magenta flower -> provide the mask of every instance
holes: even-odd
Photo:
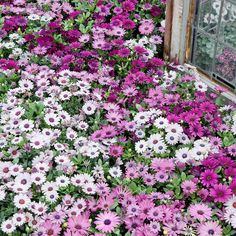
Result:
[[[201,181],[203,185],[208,187],[217,184],[218,180],[218,175],[212,170],[206,170],[202,173],[201,174]]]
[[[118,157],[122,156],[123,152],[123,147],[118,145],[113,145],[110,147],[109,154],[114,157]]]
[[[130,54],[130,50],[126,48],[123,48],[118,51],[118,55],[123,58],[126,57],[128,57]]]
[[[210,189],[210,194],[213,198],[214,202],[219,202],[223,203],[227,201],[229,199],[232,194],[232,192],[230,188],[226,185],[220,184],[215,184],[211,190]]]

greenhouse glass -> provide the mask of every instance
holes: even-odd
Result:
[[[193,31],[192,52],[191,63],[201,69],[213,78],[227,85],[236,91],[236,0],[197,0],[196,5],[195,18],[193,24]]]

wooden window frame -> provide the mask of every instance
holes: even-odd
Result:
[[[196,4],[196,0],[167,0],[166,7],[165,35],[164,40],[164,57],[166,60],[173,61],[180,64],[189,63],[191,59],[192,41],[192,27],[195,14]],[[209,85],[213,90],[215,86],[220,85],[227,88],[229,91],[224,93],[224,96],[233,101],[236,102],[236,95],[233,91],[235,90],[229,88],[225,84],[221,83],[210,76],[204,72],[199,68],[197,69],[203,81]]]

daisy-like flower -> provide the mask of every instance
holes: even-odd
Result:
[[[121,167],[113,167],[109,169],[109,172],[112,177],[117,178],[121,177],[122,173],[121,169],[119,168]]]
[[[23,225],[26,221],[26,216],[24,214],[20,213],[15,213],[12,218],[12,221],[14,225],[19,226]]]
[[[97,189],[95,184],[91,183],[87,183],[89,184],[85,184],[82,186],[83,192],[85,192],[87,194],[95,194],[96,193],[96,189]]]
[[[70,180],[67,176],[63,175],[62,176],[58,176],[56,179],[56,182],[57,186],[61,187],[65,187],[69,185],[70,184]]]
[[[97,106],[95,102],[90,100],[91,101],[87,101],[83,106],[82,109],[86,115],[91,115],[95,113],[96,109]]]
[[[198,81],[194,83],[196,90],[202,92],[206,92],[208,88],[208,86],[204,83],[200,81]]]
[[[165,153],[167,149],[167,146],[164,142],[160,141],[162,142],[158,142],[153,148],[155,152],[160,154]]]
[[[201,203],[197,203],[199,204],[194,204],[189,207],[189,212],[192,217],[197,220],[203,221],[211,219],[212,212],[211,208],[207,206],[208,205]]]
[[[236,197],[234,194],[232,197],[225,202],[226,209],[230,211],[235,213],[236,215]]]
[[[183,190],[184,193],[187,194],[191,194],[195,192],[196,192],[197,188],[196,184],[192,181],[190,180],[186,180],[182,182],[181,186]]]
[[[168,126],[169,122],[168,119],[167,119],[163,117],[159,117],[154,121],[154,125],[158,128],[160,129],[164,129]]]
[[[142,154],[140,153],[144,153],[147,149],[148,146],[146,141],[145,140],[141,140],[135,143],[135,148],[136,152]]]
[[[96,218],[94,223],[96,224],[96,228],[101,231],[105,233],[110,233],[119,225],[120,221],[119,217],[113,212],[106,212],[102,213],[99,213],[99,214]]]
[[[58,126],[59,124],[60,119],[59,118],[55,113],[47,113],[44,117],[45,122],[49,125],[52,126]]]
[[[26,131],[30,131],[34,128],[34,124],[33,121],[29,120],[25,119],[27,120],[22,120],[20,123],[19,127],[23,132]]]
[[[16,194],[13,201],[15,206],[20,209],[23,209],[28,207],[31,201],[29,197],[27,195],[23,194],[18,194],[17,196]]]
[[[149,138],[147,142],[148,142],[148,146],[151,148],[155,148],[155,147],[159,142],[163,143],[163,136],[162,138],[161,134],[152,134]]]
[[[222,229],[216,222],[212,221],[208,221],[208,222],[203,223],[198,226],[198,232],[199,236],[221,236],[222,234]]]
[[[16,226],[14,224],[12,220],[5,220],[7,221],[3,221],[1,225],[1,230],[5,233],[9,234],[15,231],[16,230]]]
[[[219,202],[224,203],[229,199],[232,194],[232,192],[230,188],[226,185],[220,184],[216,184],[212,186],[214,187],[212,189],[211,187],[210,193],[213,198],[214,202]]]
[[[218,180],[218,175],[212,170],[206,170],[202,173],[201,174],[201,181],[203,185],[208,187],[217,184]]]
[[[175,158],[176,156],[176,161],[178,162],[185,163],[189,161],[190,159],[191,161],[191,155],[190,157],[189,149],[187,148],[181,148],[177,150],[176,149]]]

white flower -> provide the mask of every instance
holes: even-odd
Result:
[[[70,180],[67,176],[61,175],[63,176],[59,176],[56,178],[56,182],[57,186],[62,187],[68,186],[70,182]]]
[[[20,123],[19,127],[21,131],[25,132],[26,131],[30,131],[34,128],[34,124],[33,121],[25,119],[26,120],[22,120]]]
[[[13,40],[19,39],[20,36],[18,35],[20,34],[14,33],[10,34],[9,33],[9,37],[12,41]]]
[[[70,128],[68,128],[66,132],[66,136],[69,140],[73,140],[77,138],[77,132]]]
[[[95,102],[90,100],[91,101],[87,101],[83,106],[82,109],[86,115],[91,115],[95,113],[96,109],[96,104]]]
[[[191,142],[187,135],[183,133],[182,133],[179,138],[179,141],[184,144],[189,144]]]
[[[234,194],[225,204],[227,210],[231,210],[230,211],[235,213],[236,215],[236,197]]]
[[[190,156],[197,161],[200,161],[204,159],[206,155],[200,148],[196,147],[190,150]]]
[[[121,169],[119,168],[121,167],[113,167],[109,169],[109,172],[112,177],[117,178],[121,177],[122,173]]]
[[[171,145],[174,145],[178,143],[179,139],[179,135],[178,134],[170,133],[172,132],[168,133],[167,133],[165,137],[166,142]]]
[[[175,155],[177,163],[178,162],[184,163],[188,162],[191,158],[190,153],[188,148],[184,147],[185,148],[181,148],[177,150],[176,149]]]
[[[36,149],[40,149],[41,148],[45,145],[46,138],[47,137],[41,134],[39,134],[34,136],[33,136],[30,141],[31,141],[30,145],[34,148]]]
[[[139,138],[144,138],[145,136],[145,132],[142,130],[137,129],[135,132],[136,136]]]
[[[230,210],[226,210],[226,212],[224,214],[224,219],[228,224],[232,224],[233,219],[236,218],[236,216],[235,212]],[[234,225],[236,226],[235,223]]]
[[[196,81],[194,84],[197,91],[204,92],[206,92],[208,88],[208,87],[205,83],[200,81]]]
[[[8,42],[4,44],[4,47],[8,49],[10,49],[14,48],[15,44],[14,42]]]
[[[18,194],[17,196],[16,194],[13,201],[16,207],[20,209],[23,209],[28,207],[31,201],[29,197],[25,194]]]
[[[234,123],[231,127],[231,132],[233,132],[236,136],[236,122],[234,122]]]
[[[64,155],[60,155],[55,157],[55,162],[58,164],[62,165],[66,165],[70,163],[70,160],[68,156]]]
[[[36,185],[40,185],[44,183],[46,180],[45,174],[44,173],[36,172],[37,173],[33,173],[32,172],[31,177],[32,182],[36,184]]]
[[[47,124],[51,126],[58,126],[59,124],[60,119],[59,118],[56,114],[52,113],[49,113],[45,115],[44,119]]]
[[[24,116],[25,110],[25,109],[21,107],[17,107],[13,109],[10,113],[11,118],[13,119],[20,118],[23,114]]]
[[[85,192],[87,194],[95,194],[96,192],[96,185],[92,183],[88,183],[88,184],[83,185],[83,188],[82,186],[83,192]]]
[[[41,188],[43,193],[46,194],[48,194],[52,192],[56,192],[58,189],[58,187],[55,182],[45,182],[42,186]]]
[[[22,226],[26,221],[26,216],[24,214],[20,213],[15,213],[12,218],[12,223],[13,221],[14,225],[18,226]]]
[[[44,22],[49,22],[52,18],[52,17],[48,15],[44,15],[40,17],[42,18],[40,20]]]
[[[209,139],[202,139],[204,138],[197,140],[194,142],[194,147],[201,149],[202,152],[206,153],[210,151],[211,149],[211,145],[209,141]]]
[[[183,129],[180,125],[175,123],[172,123],[168,125],[165,130],[166,130],[167,133],[172,133],[174,135],[179,136],[183,133]]]
[[[147,149],[148,146],[146,141],[145,140],[141,140],[135,143],[135,148],[136,152],[142,154],[140,153],[144,153]]]
[[[87,129],[89,126],[86,122],[82,121],[78,123],[77,128],[81,130],[87,130]]]
[[[13,220],[5,220],[7,221],[3,221],[1,225],[1,230],[5,233],[9,234],[15,231],[16,229],[16,227],[12,221]]]
[[[155,126],[160,129],[163,129],[167,127],[169,123],[168,119],[167,119],[163,117],[159,117],[155,120],[154,125]]]
[[[22,54],[22,52],[23,52],[21,48],[15,48],[15,50],[14,48],[12,52],[14,56],[15,55],[18,56]]]
[[[6,192],[2,189],[0,189],[0,201],[4,200],[6,196]]]
[[[151,148],[155,148],[155,147],[160,141],[162,144],[163,140],[163,136],[162,138],[161,134],[152,134],[147,141],[148,142],[148,146]]]
[[[58,194],[56,191],[49,191],[51,192],[46,192],[45,195],[47,201],[53,203],[57,201],[59,195]]]
[[[39,16],[35,14],[32,14],[28,16],[28,19],[34,21],[36,21],[40,19],[40,16]]]
[[[164,79],[173,81],[174,80],[176,79],[177,75],[178,74],[174,71],[169,71],[169,74],[166,70],[164,74]]]
[[[72,95],[69,91],[65,91],[61,92],[59,96],[60,100],[65,101],[66,100],[70,100],[70,99]]]
[[[30,80],[26,79],[21,79],[19,82],[19,86],[23,89],[28,91],[32,89],[33,89],[34,85],[33,84]]]
[[[156,145],[155,144],[153,148],[155,152],[161,154],[165,153],[165,152],[167,148],[166,144],[162,141],[158,142]]]

